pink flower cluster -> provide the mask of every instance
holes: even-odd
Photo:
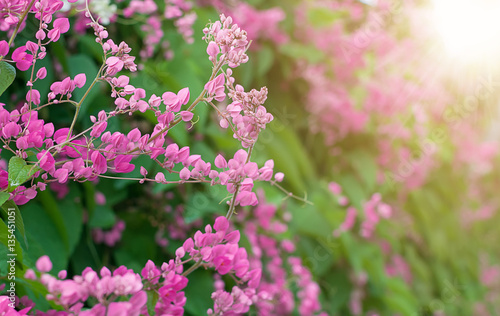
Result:
[[[338,155],[340,148],[336,146],[350,134],[374,134],[379,156],[377,161],[379,183],[404,183],[409,190],[422,186],[436,166],[434,152],[427,151],[428,141],[434,136],[428,126],[432,123],[442,123],[443,112],[446,105],[455,102],[445,87],[445,76],[427,60],[413,58],[419,55],[421,46],[415,39],[422,37],[425,31],[418,26],[419,15],[411,13],[420,12],[413,3],[406,3],[399,8],[397,14],[386,1],[379,1],[373,5],[367,5],[359,1],[317,1],[305,3],[296,10],[297,36],[302,43],[317,48],[317,56],[324,56],[321,62],[302,60],[297,62],[296,77],[307,80],[309,90],[306,100],[306,108],[310,115],[310,127],[312,132],[321,133],[327,146],[332,148],[331,155]],[[309,12],[314,11],[345,12],[345,17],[334,19],[328,24],[317,26],[311,23]],[[411,37],[401,40],[389,25],[391,20],[403,16],[408,16],[408,26]],[[422,147],[423,152],[415,155],[415,146]],[[430,72],[437,79],[430,81],[426,79]],[[412,117],[411,121],[403,120],[402,117]],[[411,78],[402,73],[412,73]],[[346,27],[351,21],[353,27]],[[332,65],[328,60],[336,60]],[[463,139],[462,134],[456,138]]]
[[[240,140],[243,147],[246,148],[251,147],[255,142],[259,133],[273,120],[272,114],[268,113],[263,104],[267,98],[267,88],[263,87],[260,91],[254,89],[246,93],[241,85],[235,85],[235,80],[232,76],[232,70],[228,69],[225,74],[223,72],[208,82],[204,87],[209,96],[205,99],[209,102],[214,99],[219,102],[224,101],[226,96],[225,91],[225,86],[228,90],[228,97],[233,101],[226,107],[225,111],[218,110],[221,117],[220,126],[224,128],[231,127],[234,133],[234,137]],[[221,15],[221,22],[217,21],[203,30],[205,34],[204,39],[209,42],[207,49],[210,61],[214,64],[214,67],[219,68],[226,63],[231,67],[235,67],[248,61],[248,57],[246,54],[248,43],[246,32],[241,30],[235,23],[230,27],[233,18]]]
[[[20,310],[19,311],[15,309],[15,305],[16,304],[11,301],[9,296],[0,296],[0,315],[11,316],[21,316],[28,315],[28,313],[31,309],[31,307],[27,307]]]
[[[251,269],[246,250],[238,245],[240,235],[239,231],[229,231],[229,221],[224,217],[218,217],[213,226],[207,225],[204,233],[197,231],[193,238],[188,238],[176,252],[176,259],[162,264],[161,270],[151,261],[147,262],[140,275],[122,266],[112,272],[104,266],[98,273],[87,267],[81,274],[66,280],[67,273],[63,270],[59,272],[57,277],[51,276],[52,263],[47,256],[40,257],[35,264],[39,274],[30,269],[26,271],[24,278],[41,282],[48,289],[47,299],[62,307],[64,311],[51,310],[39,315],[104,315],[108,312],[124,315],[148,315],[146,305],[148,298],[146,291],[154,291],[158,293],[158,301],[154,304],[155,314],[182,315],[186,299],[183,290],[189,282],[185,275],[202,264],[206,268],[214,268],[220,275],[231,274],[239,279],[238,286],[234,286],[231,293],[225,291],[220,286],[213,294],[215,314],[231,315],[247,312],[252,304],[259,300],[256,290],[260,283],[261,269]],[[183,264],[194,260],[194,265],[183,273]],[[97,303],[89,308],[85,305],[91,297]],[[187,254],[190,258],[185,261],[181,261]],[[127,298],[116,302],[117,297]],[[213,310],[209,310],[209,314],[213,314]]]
[[[26,271],[25,278],[39,281],[48,289],[47,299],[63,307],[66,310],[62,311],[51,310],[44,313],[39,311],[40,315],[80,315],[84,316],[99,315],[106,315],[107,312],[125,315],[141,315],[146,309],[147,294],[143,291],[143,285],[141,276],[123,266],[112,272],[104,266],[98,274],[90,268],[86,268],[81,275],[74,276],[73,279],[66,279],[67,272],[63,270],[59,272],[57,278],[47,273],[52,269],[52,264],[50,260],[47,256],[43,256],[38,259],[36,264],[37,270],[41,272],[39,276],[34,271],[30,269]],[[90,309],[84,308],[84,304],[90,297],[95,299],[99,302]],[[117,297],[128,297],[128,301],[122,301],[118,302],[114,301]]]
[[[142,183],[147,181],[161,183],[205,182],[214,185],[224,185],[231,195],[229,218],[236,206],[256,205],[258,201],[253,189],[255,181],[272,181],[274,164],[271,159],[261,167],[250,160],[251,151],[260,132],[274,117],[262,106],[267,97],[267,89],[245,91],[223,66],[236,67],[248,61],[246,32],[233,23],[231,17],[224,16],[204,30],[204,39],[209,41],[207,52],[213,63],[212,74],[201,94],[186,110],[182,110],[190,101],[190,88],[184,88],[176,93],[168,91],[159,96],[153,95],[147,97],[146,90],[132,86],[128,76],[120,74],[123,70],[136,71],[135,57],[130,55],[131,49],[125,42],[115,44],[104,27],[93,19],[87,10],[86,15],[104,55],[103,64],[87,92],[98,82],[104,82],[110,86],[115,108],[110,111],[102,110],[95,116],[90,116],[91,127],[78,133],[75,123],[86,95],[81,100],[73,101],[75,89],[84,87],[88,80],[83,73],[51,83],[47,104],[41,104],[42,95],[32,86],[36,81],[45,79],[48,71],[42,67],[28,83],[29,90],[20,109],[9,111],[0,103],[0,128],[5,150],[26,161],[30,153],[34,174],[24,183],[30,183],[31,187],[17,186],[10,196],[17,204],[25,203],[36,195],[37,189],[44,190],[47,183],[61,185],[70,181],[94,181],[108,172],[129,173],[135,169],[132,159],[139,155],[146,155],[171,174],[176,174],[174,180],[167,180],[163,171],[149,178],[147,169],[140,167],[141,179],[135,179]],[[188,281],[186,276],[197,267],[212,268],[221,275],[230,275],[237,279],[237,285],[228,292],[221,286],[213,293],[214,307],[208,314],[232,315],[248,312],[251,306],[262,300],[269,300],[267,292],[257,292],[263,272],[260,267],[252,267],[246,250],[238,245],[240,232],[230,230],[227,217],[218,217],[213,226],[207,225],[204,232],[198,231],[176,251],[176,258],[158,268],[149,260],[140,275],[123,266],[111,272],[106,266],[97,272],[88,267],[80,274],[68,280],[66,271],[60,271],[56,277],[50,274],[52,263],[47,256],[40,257],[36,264],[37,272],[28,269],[24,278],[39,281],[48,291],[47,299],[60,306],[60,311],[39,312],[40,315],[147,315],[147,291],[154,291],[160,296],[154,307],[156,314],[182,315],[186,299],[183,291]],[[219,154],[213,164],[192,153],[189,147],[182,147],[166,138],[169,130],[182,121],[191,121],[196,104],[204,101],[211,103],[222,118],[221,125],[230,126],[246,150],[239,149],[229,161]],[[50,29],[51,15],[63,5],[58,1],[41,0],[35,3],[36,14],[42,21],[36,36],[38,43],[28,42],[14,51],[13,58],[19,68],[27,70],[46,55],[45,45],[58,40],[70,27],[68,18],[57,18]],[[144,133],[137,128],[125,133],[108,131],[108,121],[121,114],[137,112],[153,111],[157,121],[151,133]],[[77,108],[71,126],[55,129],[53,124],[38,118],[38,111],[46,106],[69,103]],[[187,38],[195,16],[179,16],[176,10],[183,6],[183,1],[168,1],[166,12],[177,18],[176,25]],[[98,229],[93,231],[94,239],[112,246],[119,240],[124,227],[124,222],[118,222],[109,233]],[[232,102],[223,113],[211,101],[223,102],[226,96],[226,89]],[[0,175],[1,190],[9,186],[8,171],[1,170]],[[146,14],[153,8],[141,8],[135,3],[136,10]],[[277,232],[286,229],[278,224],[274,228]],[[189,262],[194,264],[184,271],[184,264]],[[282,180],[284,174],[277,174],[274,178]],[[5,50],[2,42],[1,53]]]
[[[279,7],[275,7],[265,10],[258,10],[246,2],[236,1],[229,6],[222,1],[217,7],[227,15],[231,16],[238,25],[247,31],[248,37],[261,42],[265,40],[269,40],[279,45],[288,42],[288,36],[279,27],[279,23],[285,19],[285,12]],[[258,44],[251,48],[253,49],[258,48]]]
[[[201,263],[206,267],[213,267],[219,274],[224,275],[229,273],[233,274],[239,279],[238,284],[246,283],[246,287],[234,286],[231,293],[225,291],[223,286],[218,287],[212,295],[214,302],[214,308],[207,311],[208,315],[236,315],[248,312],[250,308],[259,298],[255,291],[259,285],[261,277],[261,269],[251,269],[246,250],[237,244],[240,238],[240,234],[238,230],[229,232],[229,221],[223,216],[217,218],[212,228],[209,224],[205,228],[205,234],[198,230],[194,236],[194,240],[190,238],[184,242],[183,246],[176,250],[176,261],[180,261],[188,253],[197,263]]]
[[[248,61],[248,57],[246,53],[248,46],[247,34],[245,30],[240,29],[237,24],[233,24],[233,19],[222,14],[219,21],[213,23],[203,30],[204,35],[203,39],[210,43],[206,52],[210,55],[210,60],[215,63],[219,53],[223,54],[219,58],[223,63],[227,63],[231,68],[238,67],[241,63],[245,63]]]
[[[186,299],[182,291],[188,283],[187,278],[177,273],[183,269],[172,262],[164,263],[160,270],[149,260],[140,275],[122,266],[112,272],[104,266],[98,274],[90,268],[86,268],[81,275],[74,276],[73,279],[66,279],[66,271],[60,271],[57,278],[47,273],[52,269],[52,264],[48,256],[41,256],[36,263],[37,270],[42,273],[38,277],[34,270],[27,270],[25,278],[39,281],[46,287],[49,292],[47,299],[63,307],[64,311],[50,310],[46,312],[38,311],[39,315],[73,315],[90,316],[115,314],[120,315],[148,315],[146,304],[148,297],[146,291],[155,291],[160,295],[154,306],[156,314],[182,315]],[[86,307],[85,303],[91,299],[99,302],[90,308]],[[115,301],[118,297],[127,298],[127,300]]]
[[[229,232],[229,221],[223,216],[217,218],[213,226],[207,225],[204,233],[198,230],[194,235],[194,239],[190,238],[185,241],[182,247],[178,248],[176,252],[176,260],[180,262],[187,253],[197,262],[202,262],[205,267],[214,267],[216,271],[223,275],[229,273],[233,273],[239,278],[245,281],[250,281],[249,286],[254,285],[258,285],[260,278],[260,272],[253,271],[249,271],[249,263],[247,257],[246,249],[238,247],[238,243],[240,238],[240,234],[238,230]]]
[[[169,0],[165,1],[166,6],[163,12],[160,11],[156,3],[151,0],[132,0],[129,4],[123,11],[125,18],[131,18],[135,14],[139,14],[147,16],[147,23],[142,24],[141,29],[145,34],[143,47],[140,52],[140,56],[144,59],[151,58],[154,54],[156,48],[160,45],[166,49],[165,54],[168,60],[172,58],[172,51],[168,49],[169,43],[164,37],[164,33],[162,29],[162,22],[166,20],[173,20],[179,34],[181,34],[187,43],[193,43],[194,39],[193,25],[197,17],[193,11],[193,7],[191,2],[183,0]]]
[[[19,23],[19,17],[28,9],[29,1],[23,0],[17,0],[15,1],[2,1],[0,4],[0,30],[5,32],[14,27]]]
[[[290,240],[281,237],[288,229],[286,221],[291,219],[290,214],[285,213],[282,220],[276,206],[265,202],[264,196],[259,196],[261,202],[256,206],[251,214],[238,213],[237,220],[244,225],[244,233],[250,243],[252,254],[249,258],[250,266],[268,272],[264,274],[257,290],[259,299],[255,304],[259,315],[288,315],[292,313],[295,307],[295,297],[290,283],[294,281],[300,289],[297,294],[299,304],[298,309],[302,316],[316,315],[321,309],[319,298],[319,286],[312,278],[310,271],[303,265],[298,257],[288,256],[295,251],[294,243]]]
[[[50,30],[48,24],[52,22],[53,18],[53,14],[62,8],[64,2],[57,0],[41,0],[34,2],[31,12],[35,13],[35,17],[40,20],[40,26],[36,34],[37,43],[29,41],[24,45],[20,46],[14,50],[11,57],[17,68],[22,71],[26,71],[35,63],[36,59],[43,59],[46,54],[46,50],[45,46],[51,42],[57,42],[62,34],[68,32],[70,26],[67,18],[58,18],[53,21],[53,25]],[[27,8],[29,1],[2,2],[0,5],[0,14],[4,14],[4,18],[0,24],[0,29],[7,30],[20,22],[18,17],[22,16],[22,12],[29,9]],[[9,48],[5,41],[0,42],[0,55],[5,56],[7,55]],[[42,43],[47,38],[50,40]]]
[[[392,208],[387,204],[382,202],[381,196],[378,192],[372,195],[370,200],[363,204],[364,218],[361,227],[360,235],[365,238],[370,238],[372,235],[380,218],[390,218],[392,215]],[[334,236],[338,236],[343,232],[351,230],[355,225],[358,212],[356,208],[350,205],[347,209],[347,213],[343,223],[333,233]],[[341,186],[334,182],[329,183],[329,189],[339,201],[339,204],[343,206],[347,206],[349,202],[347,198],[341,195],[342,190]]]
[[[94,240],[98,245],[103,243],[112,248],[116,243],[120,241],[122,237],[122,233],[125,228],[125,223],[123,220],[119,220],[109,231],[104,231],[100,228],[92,229],[92,235]]]
[[[157,173],[153,179],[147,178],[147,170],[141,167],[140,171],[144,178],[139,182],[152,181],[159,183],[192,181],[226,185],[229,192],[235,195],[235,206],[255,205],[258,201],[252,190],[254,181],[270,181],[273,174],[273,162],[269,161],[261,168],[251,161],[249,155],[243,150],[238,151],[228,163],[221,155],[217,157],[215,166],[223,171],[212,170],[212,164],[204,161],[200,155],[190,154],[190,148],[173,143],[168,144],[167,132],[181,121],[190,121],[193,117],[192,110],[200,98],[185,111],[181,108],[190,101],[190,88],[183,88],[177,93],[167,91],[160,97],[153,94],[147,99],[145,90],[129,85],[129,77],[118,73],[125,69],[136,72],[135,57],[130,55],[131,48],[123,41],[118,45],[108,38],[108,33],[102,25],[94,21],[90,23],[105,56],[105,60],[95,81],[106,81],[111,87],[111,95],[115,100],[116,110],[108,112],[102,109],[96,117],[91,116],[92,126],[78,135],[74,135],[74,124],[78,111],[70,128],[61,128],[55,131],[52,124],[39,119],[37,109],[52,104],[64,102],[73,103],[78,109],[83,100],[76,102],[70,99],[75,88],[82,88],[86,82],[85,74],[78,74],[72,79],[68,77],[51,85],[48,104],[40,106],[40,93],[31,87],[26,97],[26,102],[21,109],[9,112],[0,104],[0,124],[6,144],[15,142],[18,151],[11,150],[15,155],[26,158],[26,149],[36,148],[37,165],[42,169],[41,181],[29,188],[20,186],[10,196],[21,204],[36,196],[36,189],[45,189],[45,183],[55,180],[61,184],[71,180],[79,181],[94,180],[109,171],[117,173],[129,173],[135,169],[132,159],[139,155],[147,155],[170,173],[178,173],[178,178],[168,182],[163,172]],[[202,95],[209,101],[214,94],[216,100],[221,101],[225,98],[224,74],[216,75],[223,65],[236,66],[248,59],[245,53],[247,42],[245,32],[231,24],[231,18],[221,15],[221,22],[216,21],[205,34],[205,38],[211,38],[208,51],[223,52],[214,63],[213,73]],[[273,118],[262,105],[267,96],[267,89],[245,93],[240,85],[233,87],[234,80],[227,71],[229,95],[234,101],[229,107],[232,123],[244,147],[250,147],[255,141],[259,133]],[[121,114],[131,114],[136,111],[153,111],[158,121],[151,134],[144,134],[137,128],[126,133],[106,131],[109,119]],[[55,24],[61,32],[66,31],[67,18]],[[39,45],[29,43],[26,45],[36,58]],[[44,79],[46,72],[43,68],[37,73],[37,79]],[[174,169],[181,165],[180,172]],[[166,110],[159,110],[163,104]],[[85,137],[84,133],[89,133],[90,137]]]
[[[392,209],[389,205],[382,202],[380,194],[376,193],[377,194],[372,195],[371,199],[364,204],[363,207],[365,216],[364,220],[361,225],[361,231],[360,233],[362,237],[367,238],[371,237],[380,218],[390,218],[392,214]]]

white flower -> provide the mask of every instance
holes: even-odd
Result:
[[[117,10],[117,6],[114,4],[110,4],[110,0],[93,0],[90,4],[90,10],[96,14],[99,18],[99,22],[104,25],[108,25],[110,22],[110,18],[115,14]]]

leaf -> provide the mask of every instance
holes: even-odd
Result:
[[[0,243],[6,246],[8,250],[8,253],[12,253],[16,254],[15,259],[16,257],[16,266],[20,267],[21,271],[23,269],[22,264],[23,252],[18,241],[13,235],[9,233],[9,229],[10,229],[4,221],[0,220]]]
[[[325,59],[325,54],[321,51],[312,45],[305,45],[291,42],[280,46],[280,50],[282,54],[286,55],[295,59],[306,59],[309,63],[316,64],[320,62]]]
[[[0,95],[11,85],[14,80],[16,75],[16,71],[14,67],[8,63],[3,61],[0,61]]]
[[[154,291],[147,291],[147,297],[148,295],[147,304],[148,314],[150,315],[154,315],[155,313],[155,307],[157,302],[159,298],[159,296],[157,292],[153,290]]]
[[[56,200],[53,194],[47,190],[39,193],[39,200],[42,204],[46,215],[51,221],[56,228],[58,233],[64,244],[65,248],[69,255],[72,254],[81,236],[83,224],[83,211],[81,203],[74,203],[80,200],[79,191],[76,186],[71,182],[68,195],[61,201]]]
[[[8,176],[9,190],[11,192],[16,188],[31,178],[31,176],[39,170],[39,168],[34,166],[28,166],[25,161],[25,160],[19,157],[15,156],[9,160],[8,172]]]
[[[10,195],[9,193],[3,191],[1,192],[0,193],[0,206],[1,206],[9,199]]]
[[[116,221],[116,217],[114,213],[111,208],[104,205],[97,205],[93,214],[89,221],[89,226],[92,228],[105,228],[105,229],[113,227]]]
[[[86,55],[81,54],[79,55],[75,55],[68,58],[69,73],[72,78],[78,74],[84,73],[86,77],[86,81],[85,85],[81,88],[75,89],[73,93],[74,99],[78,102],[83,98],[92,83],[98,72],[98,68],[95,63],[90,57]],[[88,94],[82,104],[81,112],[79,116],[84,118],[89,106],[84,106],[90,104],[95,97],[99,94],[99,90],[94,86],[92,90]]]
[[[211,289],[213,289],[213,277],[209,272],[202,269],[196,269],[189,277],[189,281],[187,286],[185,289],[185,293],[190,303],[185,306],[187,312],[188,312],[192,315],[205,315],[208,308],[213,308],[213,301],[210,296]]]
[[[69,257],[66,235],[60,234],[57,227],[49,215],[47,208],[42,208],[39,204],[32,200],[31,202],[23,206],[23,211],[27,234],[27,238],[29,242],[30,246],[29,252],[25,255],[34,262],[42,255],[47,255],[50,257],[53,264],[53,271],[59,271],[63,269],[67,269],[68,255]],[[46,190],[39,193],[47,192]]]
[[[50,191],[46,190],[38,193],[38,198],[42,205],[44,212],[47,217],[56,228],[56,232],[57,231],[66,250],[70,249],[67,237],[67,229],[61,214],[60,209],[58,204],[53,196]]]
[[[15,213],[14,217],[15,216],[14,220],[17,231],[23,236],[26,247],[28,244],[26,236],[25,228],[22,216],[19,209],[16,204],[12,201],[5,201],[2,206],[2,210],[6,216],[6,220],[9,216],[9,214],[12,209]]]
[[[316,8],[308,9],[307,16],[308,20],[311,25],[316,28],[320,28],[329,26],[338,20],[349,16],[349,13],[345,11],[335,10],[331,10],[321,7]]]
[[[363,181],[366,186],[368,193],[374,189],[376,182],[377,166],[372,156],[368,152],[364,151],[357,150],[350,154],[349,155],[349,159],[351,164]]]
[[[264,76],[269,70],[273,64],[274,58],[274,53],[272,49],[271,48],[267,46],[263,46],[258,52],[257,76]]]
[[[307,234],[321,239],[331,235],[333,230],[327,220],[320,212],[315,206],[308,205],[304,206],[299,206],[295,204],[290,203],[288,207],[289,211],[292,215],[293,220],[290,225],[292,227],[302,234]]]
[[[215,214],[221,211],[221,209],[225,209],[224,205],[218,204],[225,196],[225,192],[219,189],[215,189],[208,192],[196,192],[192,194],[185,207],[184,219],[186,223],[191,223],[196,220],[199,219],[208,214]]]

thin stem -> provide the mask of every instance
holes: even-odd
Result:
[[[147,181],[156,182],[156,180],[155,179],[143,178],[137,178],[119,177],[103,175],[98,175],[99,177],[104,178],[121,180],[125,180],[142,181]],[[176,181],[167,181],[162,184],[170,184],[189,183],[196,183],[207,182],[209,181],[197,180],[180,180]]]
[[[186,276],[188,275],[195,270],[200,266],[201,266],[202,262],[202,258],[199,258],[201,259],[197,262],[187,270],[181,274],[183,275],[181,276]]]
[[[95,78],[92,83],[87,90],[84,95],[76,105],[76,111],[73,120],[69,129],[66,141],[68,141],[73,130],[74,126],[76,123],[77,118],[80,111],[81,106],[84,100],[85,100],[89,93],[97,82],[98,82],[105,64],[103,63],[100,68]]]
[[[292,198],[303,202],[310,205],[314,205],[315,204],[308,200],[307,199],[307,195],[303,198],[297,196],[293,194],[289,191],[285,189],[275,181],[271,181],[270,183],[275,186],[287,195],[286,196],[284,199],[291,197]]]

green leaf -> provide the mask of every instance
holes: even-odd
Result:
[[[26,236],[25,228],[22,216],[19,209],[16,204],[12,201],[5,201],[2,206],[2,210],[6,216],[6,218],[8,218],[8,214],[11,209],[15,212],[15,225],[18,232],[23,236],[26,247],[28,244]],[[4,193],[6,192],[1,192]]]
[[[289,204],[288,209],[292,215],[293,220],[290,225],[292,227],[302,234],[305,234],[319,238],[325,238],[325,236],[330,236],[333,230],[325,217],[320,212],[315,206],[307,205],[303,206],[299,206],[295,204]]]
[[[16,254],[16,266],[20,267],[20,269],[23,269],[22,264],[23,252],[17,239],[13,235],[10,231],[12,231],[8,225],[4,221],[0,220],[0,243],[7,247],[8,253],[12,253]]]
[[[66,250],[69,255],[72,254],[81,237],[81,234],[83,226],[83,209],[81,203],[77,203],[80,201],[80,193],[76,185],[70,182],[69,187],[70,189],[68,195],[62,200],[56,200],[53,194],[47,190],[39,193],[39,200],[42,204],[45,212],[55,227],[63,242]]]
[[[377,166],[372,156],[368,152],[364,151],[357,150],[349,154],[349,159],[353,167],[356,171],[358,175],[363,181],[366,186],[368,192],[374,189],[376,182]]]
[[[188,297],[190,303],[185,306],[187,312],[188,312],[192,315],[205,315],[208,308],[213,308],[213,301],[210,296],[210,293],[213,288],[213,277],[209,272],[202,269],[196,269],[189,277],[189,283],[185,289],[186,297]]]
[[[291,42],[280,46],[280,50],[282,54],[286,55],[295,59],[304,59],[313,64],[316,64],[320,62],[325,59],[325,54],[321,51],[312,45],[305,45]]]
[[[308,20],[311,25],[316,28],[320,28],[329,26],[338,20],[349,16],[349,12],[338,10],[330,10],[323,7],[313,8],[308,10],[307,15]]]
[[[25,160],[19,157],[15,156],[9,160],[8,172],[8,176],[9,190],[11,192],[16,188],[31,178],[31,176],[39,170],[39,168],[34,166],[28,166],[25,161]]]
[[[115,224],[116,220],[115,214],[111,208],[104,205],[97,205],[89,222],[89,226],[92,228],[111,228]]]
[[[86,81],[85,85],[81,88],[75,89],[73,93],[74,99],[78,102],[83,98],[86,92],[89,88],[97,74],[99,69],[94,61],[90,57],[86,55],[81,54],[79,55],[75,55],[68,58],[69,73],[71,77],[73,77],[80,73],[84,73],[86,77]],[[99,94],[99,90],[94,86],[92,90],[88,94],[82,104],[81,112],[79,116],[84,118],[88,108],[85,104],[90,104],[95,97]]]
[[[59,235],[63,244],[64,244],[65,250],[69,250],[69,243],[67,238],[68,232],[67,234],[67,229],[62,216],[59,206],[57,202],[53,196],[50,191],[46,190],[47,191],[42,191],[38,193],[38,197],[43,207],[44,212],[46,216],[56,228],[55,230]]]
[[[9,199],[10,195],[9,193],[3,191],[1,192],[0,193],[0,206],[1,206]]]
[[[39,257],[43,255],[48,255],[53,263],[53,271],[58,271],[63,269],[67,269],[68,255],[69,257],[66,235],[60,234],[58,228],[49,214],[49,211],[46,207],[42,208],[39,204],[32,200],[31,202],[23,206],[23,211],[27,234],[27,238],[30,245],[29,251],[25,254],[32,262],[36,262]]]
[[[186,223],[191,223],[196,220],[199,219],[208,214],[215,214],[226,208],[224,204],[219,204],[221,200],[225,197],[226,193],[219,189],[215,189],[210,191],[210,193],[198,192],[193,193],[190,198],[186,204],[185,208],[184,219]]]
[[[14,80],[16,75],[16,71],[14,67],[6,62],[2,61],[0,61],[0,95],[11,85]]]
[[[257,77],[258,76],[264,76],[269,70],[273,64],[274,58],[274,54],[273,50],[269,47],[267,46],[263,46],[258,52]]]
[[[148,297],[147,302],[148,314],[150,315],[154,315],[155,313],[155,307],[159,297],[158,293],[155,291],[147,291],[147,295]]]

